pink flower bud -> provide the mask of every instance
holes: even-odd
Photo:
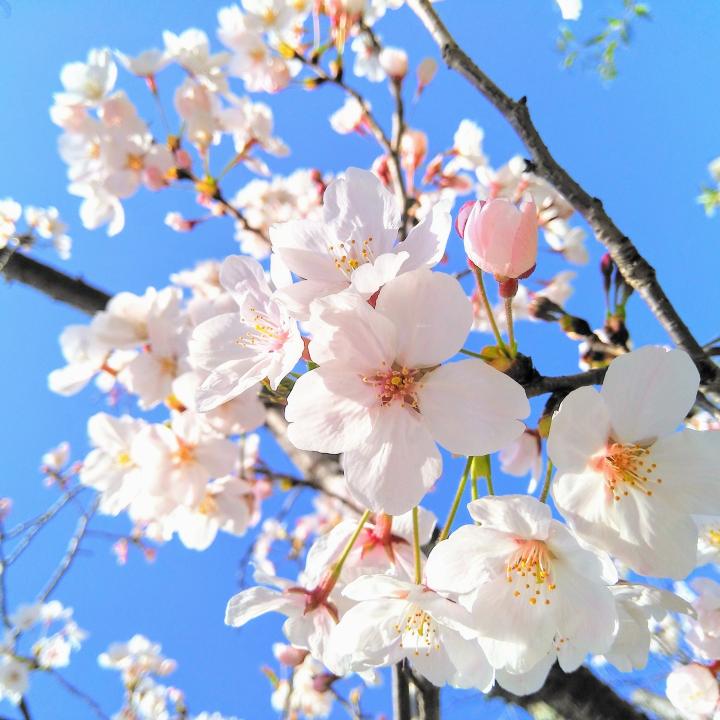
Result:
[[[186,150],[182,149],[175,150],[175,163],[178,168],[183,169],[190,169],[192,166],[192,158]]]
[[[112,545],[112,550],[116,557],[117,561],[119,565],[125,565],[127,561],[128,555],[128,542],[126,538],[121,538]]]
[[[475,205],[479,203],[482,207],[483,201],[466,201],[459,209],[455,221],[455,229],[460,238],[463,240],[466,223]]]
[[[177,232],[187,232],[192,230],[196,223],[195,221],[184,218],[179,212],[168,212],[165,218],[165,224]]]
[[[323,693],[328,691],[334,682],[338,679],[335,675],[328,673],[325,673],[314,676],[312,683],[314,690],[319,693]]]
[[[537,209],[533,201],[526,202],[519,210],[510,200],[497,198],[484,203],[478,201],[472,208],[462,228],[465,251],[472,262],[486,272],[493,274],[497,279],[520,278],[527,277],[533,270],[537,259],[538,239]],[[463,222],[459,217],[457,228]]]
[[[392,47],[386,47],[381,50],[378,57],[379,63],[382,68],[390,78],[397,81],[401,81],[406,75],[408,70],[408,57],[403,49]]]
[[[423,131],[409,129],[403,134],[400,146],[401,164],[406,171],[413,174],[426,157],[428,146],[428,140],[427,136]]]

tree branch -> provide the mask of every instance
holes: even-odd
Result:
[[[720,376],[719,370],[705,352],[675,309],[657,280],[654,268],[642,257],[633,243],[616,225],[604,209],[601,200],[589,194],[555,159],[545,144],[531,118],[525,96],[515,101],[489,78],[458,45],[428,0],[407,0],[408,4],[425,26],[441,50],[447,66],[460,74],[495,106],[513,128],[530,152],[532,171],[546,180],[571,203],[590,225],[599,241],[606,247],[625,279],[645,301],[673,341],[690,355],[697,366],[704,384],[717,387]]]

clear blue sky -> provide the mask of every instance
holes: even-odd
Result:
[[[561,72],[553,42],[560,17],[552,0],[449,0],[436,6],[460,41],[496,81],[514,96],[527,95],[534,119],[558,160],[604,203],[611,215],[655,266],[668,293],[701,341],[720,333],[720,286],[717,281],[719,220],[707,220],[695,200],[709,160],[720,152],[718,83],[720,7],[714,0],[651,3],[655,20],[641,25],[630,49],[619,54],[620,78],[606,87],[592,71]],[[170,273],[202,259],[236,252],[230,223],[220,221],[191,234],[177,235],[162,225],[167,210],[189,208],[186,195],[171,192],[150,197],[144,192],[126,203],[127,223],[118,237],[83,230],[77,216],[78,200],[66,194],[65,169],[55,149],[58,130],[49,122],[48,109],[63,63],[84,58],[90,47],[111,46],[132,53],[161,44],[162,29],[204,28],[214,39],[216,2],[115,0],[8,0],[9,14],[0,12],[0,198],[10,195],[23,204],[56,205],[71,226],[75,252],[65,268],[112,292],[164,285]],[[272,659],[269,642],[280,639],[278,616],[264,617],[239,633],[222,625],[224,604],[237,587],[238,562],[249,542],[222,535],[207,553],[193,553],[174,542],[160,549],[157,563],[148,566],[135,554],[126,568],[116,567],[106,542],[93,539],[57,595],[92,634],[66,675],[94,695],[109,714],[120,706],[120,680],[96,666],[96,656],[111,642],[144,632],[180,663],[172,682],[185,690],[191,711],[215,710],[252,720],[270,717],[269,689],[257,666]],[[0,494],[14,497],[16,520],[33,514],[50,504],[52,492],[44,488],[37,469],[42,452],[67,439],[80,459],[86,451],[86,418],[105,407],[94,387],[69,400],[54,396],[45,388],[48,371],[62,364],[57,338],[65,324],[85,321],[81,315],[25,288],[0,283],[2,410]],[[310,95],[296,89],[268,99],[276,114],[277,132],[293,148],[290,159],[271,162],[275,172],[310,166],[338,172],[351,165],[368,166],[377,153],[371,141],[332,134],[326,117],[343,102],[339,90],[325,88]],[[443,70],[419,105],[411,107],[409,122],[431,134],[431,153],[448,147],[460,118],[469,117],[485,128],[486,151],[497,166],[521,148],[498,114],[458,78]],[[53,526],[11,580],[10,607],[33,597],[73,530],[72,512]],[[576,371],[576,346],[553,327],[526,324],[518,330],[521,346],[534,349],[537,365],[547,374]],[[38,678],[29,697],[36,720],[84,720],[92,715],[47,679]],[[387,42],[406,46],[414,63],[436,50],[409,11],[392,14],[377,28]],[[599,326],[603,315],[596,265],[601,249],[591,242],[592,263],[580,272],[578,284],[587,290],[571,299],[568,309]],[[639,300],[632,300],[629,321],[636,345],[666,340]],[[589,0],[579,30],[589,36],[621,0]],[[444,702],[447,718],[480,714],[475,695],[447,692]],[[459,464],[448,462],[447,480],[429,503],[444,513]],[[368,694],[369,709],[389,709],[388,688]],[[560,267],[553,257],[542,256],[538,276],[549,277]],[[143,95],[137,81],[122,72],[120,83],[135,99]],[[389,107],[379,86],[370,88],[374,105],[381,113]],[[456,238],[449,250],[456,260],[461,251]],[[127,528],[123,518],[105,527]],[[0,715],[15,712],[0,701]],[[488,718],[503,710],[494,704]]]

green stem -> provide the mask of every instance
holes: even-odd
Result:
[[[474,501],[478,499],[478,483],[476,477],[472,477],[471,482],[471,500]]]
[[[342,568],[367,520],[370,514],[370,510],[365,510],[353,534],[348,541],[340,556],[334,565],[331,574],[332,579],[336,580],[339,578]]]
[[[481,353],[477,353],[473,351],[468,350],[464,348],[461,348],[459,352],[462,354],[472,357],[478,358],[481,359],[485,359]]]
[[[547,499],[550,489],[551,484],[552,472],[554,468],[552,461],[548,457],[547,462],[547,467],[545,479],[542,491],[540,497],[540,501],[544,503]]]
[[[492,477],[492,464],[488,455],[487,471],[488,470],[486,478],[488,495],[493,496],[495,495],[494,487]]]
[[[472,461],[472,457],[468,457],[464,470],[462,475],[451,507],[446,521],[439,538],[439,541],[445,540],[449,536],[451,527],[456,514],[465,489],[470,471]]]
[[[422,580],[421,553],[419,534],[419,511],[417,506],[415,506],[412,511],[413,535],[414,560],[415,574],[415,584],[421,584]]]
[[[506,352],[508,351],[507,346],[503,340],[496,322],[493,311],[488,298],[484,283],[482,271],[478,268],[474,268],[474,273],[481,299],[489,321],[498,346]]]

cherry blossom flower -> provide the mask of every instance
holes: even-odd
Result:
[[[123,680],[126,686],[134,684],[143,676],[150,673],[162,676],[172,673],[176,667],[175,661],[162,656],[161,644],[153,643],[143,635],[136,634],[127,643],[112,643],[105,652],[98,657],[98,663],[103,668],[119,670],[122,674]]]
[[[113,52],[122,65],[131,73],[140,77],[150,78],[160,71],[169,63],[170,59],[165,51],[156,49],[147,49],[135,56],[129,56],[117,50]]]
[[[688,618],[685,636],[696,657],[707,660],[714,660],[720,658],[720,584],[709,578],[701,577],[694,579],[691,583],[693,590],[698,593],[698,597],[693,601],[693,607],[697,614],[697,618]]]
[[[11,198],[6,198],[0,201],[0,249],[6,246],[7,242],[14,236],[16,229],[16,223],[21,216],[22,212],[22,206]]]
[[[238,536],[243,535],[249,526],[255,497],[252,485],[246,481],[232,476],[227,476],[208,483],[204,496],[196,507],[179,506],[172,516],[169,522],[173,530],[177,532],[180,539],[187,548],[201,551],[206,549],[212,544],[219,530]]]
[[[654,587],[636,584],[619,584],[611,588],[618,611],[618,631],[610,649],[604,653],[604,658],[622,672],[645,669],[652,638],[650,623],[660,623],[670,612],[692,614],[693,610],[688,602],[671,592]]]
[[[348,292],[313,303],[311,357],[321,366],[299,378],[289,396],[286,411],[289,441],[301,449],[343,453],[347,487],[354,498],[368,508],[398,516],[416,505],[442,473],[442,461],[435,442],[461,455],[483,455],[509,445],[525,428],[519,420],[530,412],[523,388],[482,361],[472,359],[440,366],[441,362],[458,353],[473,321],[470,305],[458,282],[449,276],[424,269],[409,272],[384,285],[374,310],[358,295]]]
[[[10,703],[18,704],[29,688],[29,670],[25,664],[8,655],[3,655],[0,655],[0,699],[7,699]]]
[[[208,430],[207,425],[191,412],[184,412],[173,419],[170,427],[157,424],[147,426],[140,431],[134,441],[132,451],[137,463],[143,468],[143,475],[147,491],[160,496],[174,499],[178,503],[193,505],[201,503],[205,495],[208,481],[213,478],[219,478],[232,473],[237,457],[237,448],[232,442]]]
[[[686,717],[692,720],[700,720],[713,717],[720,699],[720,691],[718,687],[718,682],[713,672],[708,668],[698,664],[691,664],[676,668],[669,674],[666,683],[666,694],[671,703]]]
[[[292,684],[286,680],[281,680],[271,697],[271,705],[277,712],[285,712],[287,708],[292,712],[300,713],[302,717],[312,720],[314,718],[327,718],[330,714],[334,704],[335,696],[327,687],[318,689],[316,679],[322,676],[325,671],[323,665],[306,653],[303,660],[294,671],[292,677]]]
[[[298,316],[306,318],[311,300],[341,291],[350,286],[367,298],[396,275],[422,267],[433,267],[444,255],[451,220],[446,206],[437,204],[421,222],[410,231],[405,241],[397,242],[401,219],[399,203],[373,173],[351,167],[344,176],[331,182],[324,194],[323,221],[307,220],[289,222],[271,227],[272,249],[301,280],[281,291],[281,296]]]
[[[354,97],[348,97],[341,108],[334,112],[330,117],[330,123],[333,129],[339,134],[347,134],[358,131],[362,131],[366,122],[366,114],[372,107],[367,103],[362,103]]]
[[[352,41],[351,48],[355,54],[355,58],[353,66],[353,73],[358,77],[364,77],[371,82],[381,82],[386,76],[385,72],[379,60],[379,52],[367,34],[359,34]]]
[[[467,506],[471,516],[479,525],[462,526],[432,550],[426,566],[426,577],[434,588],[459,594],[461,602],[472,612],[481,643],[493,667],[515,673],[526,673],[539,665],[546,674],[555,657],[566,672],[576,670],[587,653],[602,653],[610,649],[617,629],[617,613],[613,597],[607,586],[617,581],[617,574],[609,556],[582,546],[564,524],[553,519],[550,507],[531,497],[520,494],[476,500]]]
[[[695,566],[698,529],[691,515],[720,513],[720,485],[717,481],[720,433],[686,430],[674,432],[694,403],[699,383],[698,371],[685,352],[650,346],[616,358],[607,371],[601,393],[589,387],[575,390],[566,397],[554,417],[548,441],[548,452],[558,471],[553,482],[553,494],[557,507],[580,537],[609,552],[641,574],[683,579]]]
[[[515,477],[531,476],[528,492],[534,492],[540,475],[542,466],[541,443],[539,435],[536,431],[526,429],[524,433],[510,445],[500,451],[499,456],[502,472]]]
[[[282,380],[298,362],[303,351],[303,343],[296,325],[290,318],[288,312],[273,294],[265,278],[264,271],[257,261],[247,257],[231,256],[222,263],[219,281],[232,296],[239,308],[238,312],[221,314],[202,323],[195,328],[190,339],[190,359],[195,365],[211,373],[198,389],[197,406],[202,411],[211,410],[236,397],[267,377],[272,389],[276,389]]]
[[[60,337],[61,351],[67,363],[65,367],[54,370],[48,375],[48,386],[51,391],[66,396],[75,394],[80,391],[102,370],[106,367],[106,361],[110,352],[109,347],[101,342],[90,327],[82,325],[69,325],[63,331]]]
[[[414,576],[414,567],[412,517],[410,512],[396,517],[386,516],[378,516],[373,523],[366,523],[357,539],[353,548],[343,564],[340,580],[346,583],[362,575],[387,574],[403,579],[411,580]],[[329,566],[338,557],[357,527],[357,519],[348,518],[342,521],[331,530],[317,539],[308,553],[308,564],[320,568]],[[419,507],[419,538],[421,546],[430,542],[436,522],[435,516],[430,511]]]
[[[460,605],[440,595],[427,586],[383,575],[366,575],[356,579],[343,590],[343,594],[358,603],[345,613],[334,630],[329,651],[330,669],[339,674],[393,664],[407,658],[417,671],[437,686],[448,684],[458,687],[475,687],[485,692],[493,685],[494,673],[478,642],[473,617]]]
[[[288,617],[283,626],[283,631],[289,642],[297,647],[309,650],[314,657],[319,659],[324,657],[331,632],[340,616],[337,593],[331,593],[335,586],[328,588],[324,583],[309,589],[285,579],[271,576],[256,572],[255,581],[276,587],[255,586],[242,591],[231,598],[226,608],[225,623],[234,627],[240,627],[256,617],[269,612],[278,612]]]
[[[66,105],[83,105],[94,106],[106,97],[113,89],[117,76],[117,68],[108,49],[92,49],[88,55],[87,63],[75,62],[67,64],[63,67],[60,78],[64,88],[64,92],[55,95],[55,102]]]
[[[408,58],[407,54],[403,49],[387,46],[380,51],[378,60],[381,67],[388,76],[395,81],[400,81],[404,78],[408,71]]]
[[[141,488],[142,480],[139,467],[133,455],[133,444],[139,433],[146,425],[145,421],[127,416],[115,418],[105,413],[97,413],[88,420],[88,434],[94,449],[90,451],[83,462],[80,474],[80,483],[94,488],[101,494],[99,509],[105,514],[115,515],[127,508]]]

